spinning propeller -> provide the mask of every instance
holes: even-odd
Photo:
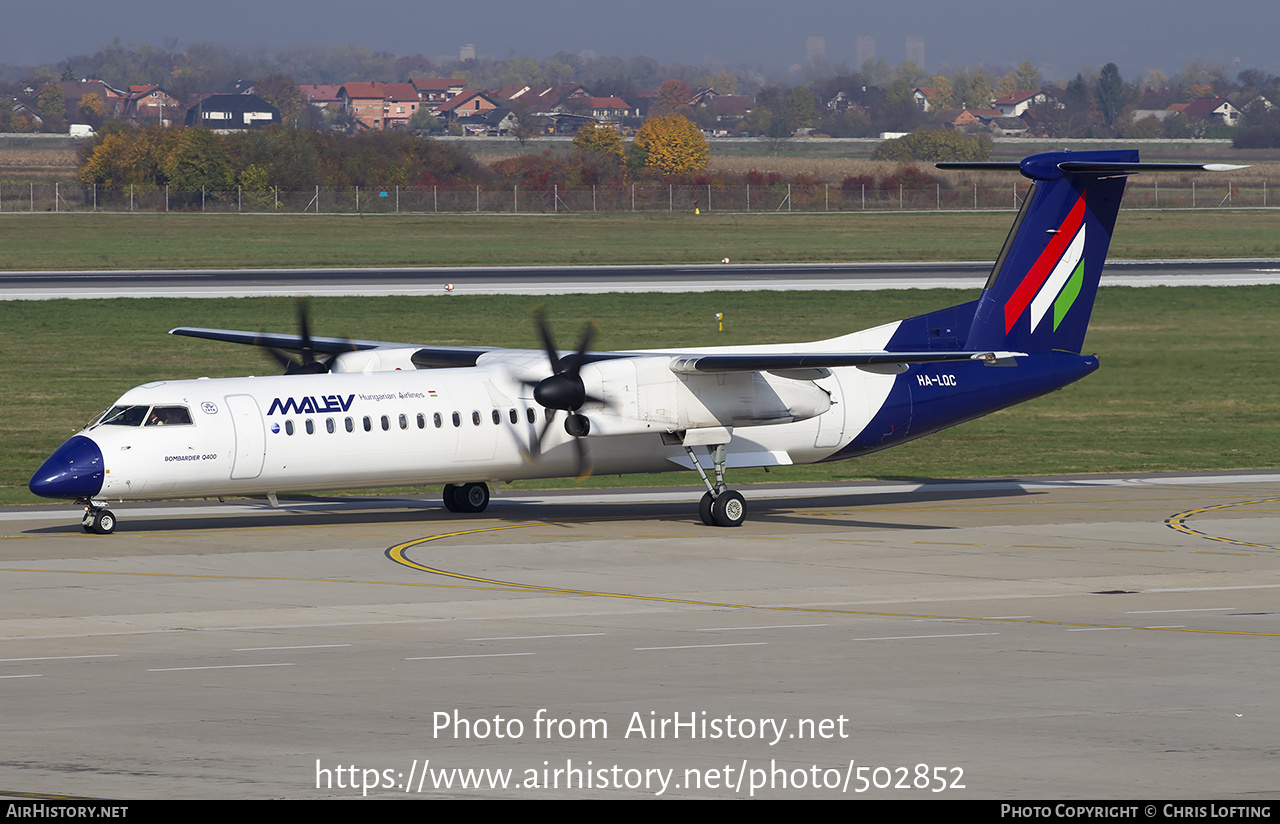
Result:
[[[284,351],[259,343],[255,344],[264,348],[271,358],[283,368],[285,375],[302,374],[321,374],[329,371],[328,362],[315,358],[315,352],[309,330],[309,311],[305,300],[298,300],[297,305],[299,333],[302,345],[299,350],[299,358],[296,359]]]
[[[572,436],[578,459],[578,476],[583,479],[591,474],[592,466],[582,439],[588,435],[590,430],[589,420],[577,411],[588,402],[605,403],[604,399],[588,395],[580,375],[581,366],[596,360],[586,353],[597,329],[594,323],[589,321],[584,327],[576,352],[562,358],[554,342],[544,307],[539,306],[534,312],[534,320],[552,371],[551,375],[539,381],[522,380],[525,385],[533,388],[534,401],[548,410],[547,419],[534,442],[530,457],[534,460],[540,458],[542,443],[553,420],[552,411],[564,411],[570,413],[564,423],[565,431]]]

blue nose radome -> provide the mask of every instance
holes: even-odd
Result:
[[[89,499],[98,494],[102,488],[104,477],[104,462],[101,450],[93,440],[77,434],[65,442],[45,461],[29,482],[29,490],[40,497],[66,499]]]

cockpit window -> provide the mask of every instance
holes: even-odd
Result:
[[[99,418],[90,428],[104,425],[123,426],[159,426],[192,425],[193,421],[189,409],[184,406],[117,405],[111,408]]]
[[[191,425],[192,421],[188,408],[181,406],[154,406],[147,418],[145,426],[184,425]]]
[[[145,405],[139,406],[114,406],[101,416],[95,425],[138,426],[142,424],[150,407]]]

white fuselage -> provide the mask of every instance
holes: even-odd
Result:
[[[576,447],[562,425],[563,411],[547,426],[548,411],[533,401],[531,382],[549,373],[546,358],[539,352],[500,350],[483,355],[475,367],[168,381],[139,386],[121,397],[116,407],[189,408],[190,424],[96,424],[81,432],[101,448],[105,476],[98,500],[134,500],[575,476],[580,469]],[[833,369],[823,377],[752,372],[693,375],[674,374],[669,366],[677,353],[641,353],[584,365],[581,376],[596,399],[578,410],[591,421],[591,435],[584,439],[594,473],[643,473],[690,469],[692,464],[680,439],[703,448],[725,442],[728,468],[809,463],[828,457],[861,431],[888,394],[894,376],[849,368]],[[547,431],[539,451],[534,444],[544,427]],[[715,352],[750,351],[752,347],[732,347]]]

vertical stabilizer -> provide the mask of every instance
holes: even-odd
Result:
[[[1017,168],[1034,182],[977,305],[965,349],[999,349],[1030,352],[1061,351],[1080,353],[1124,189],[1126,174],[1141,167],[1136,151],[1046,153],[1026,158]],[[996,168],[1009,168],[1007,164],[992,164]],[[953,169],[961,164],[939,164]],[[964,164],[969,169],[980,164]]]

